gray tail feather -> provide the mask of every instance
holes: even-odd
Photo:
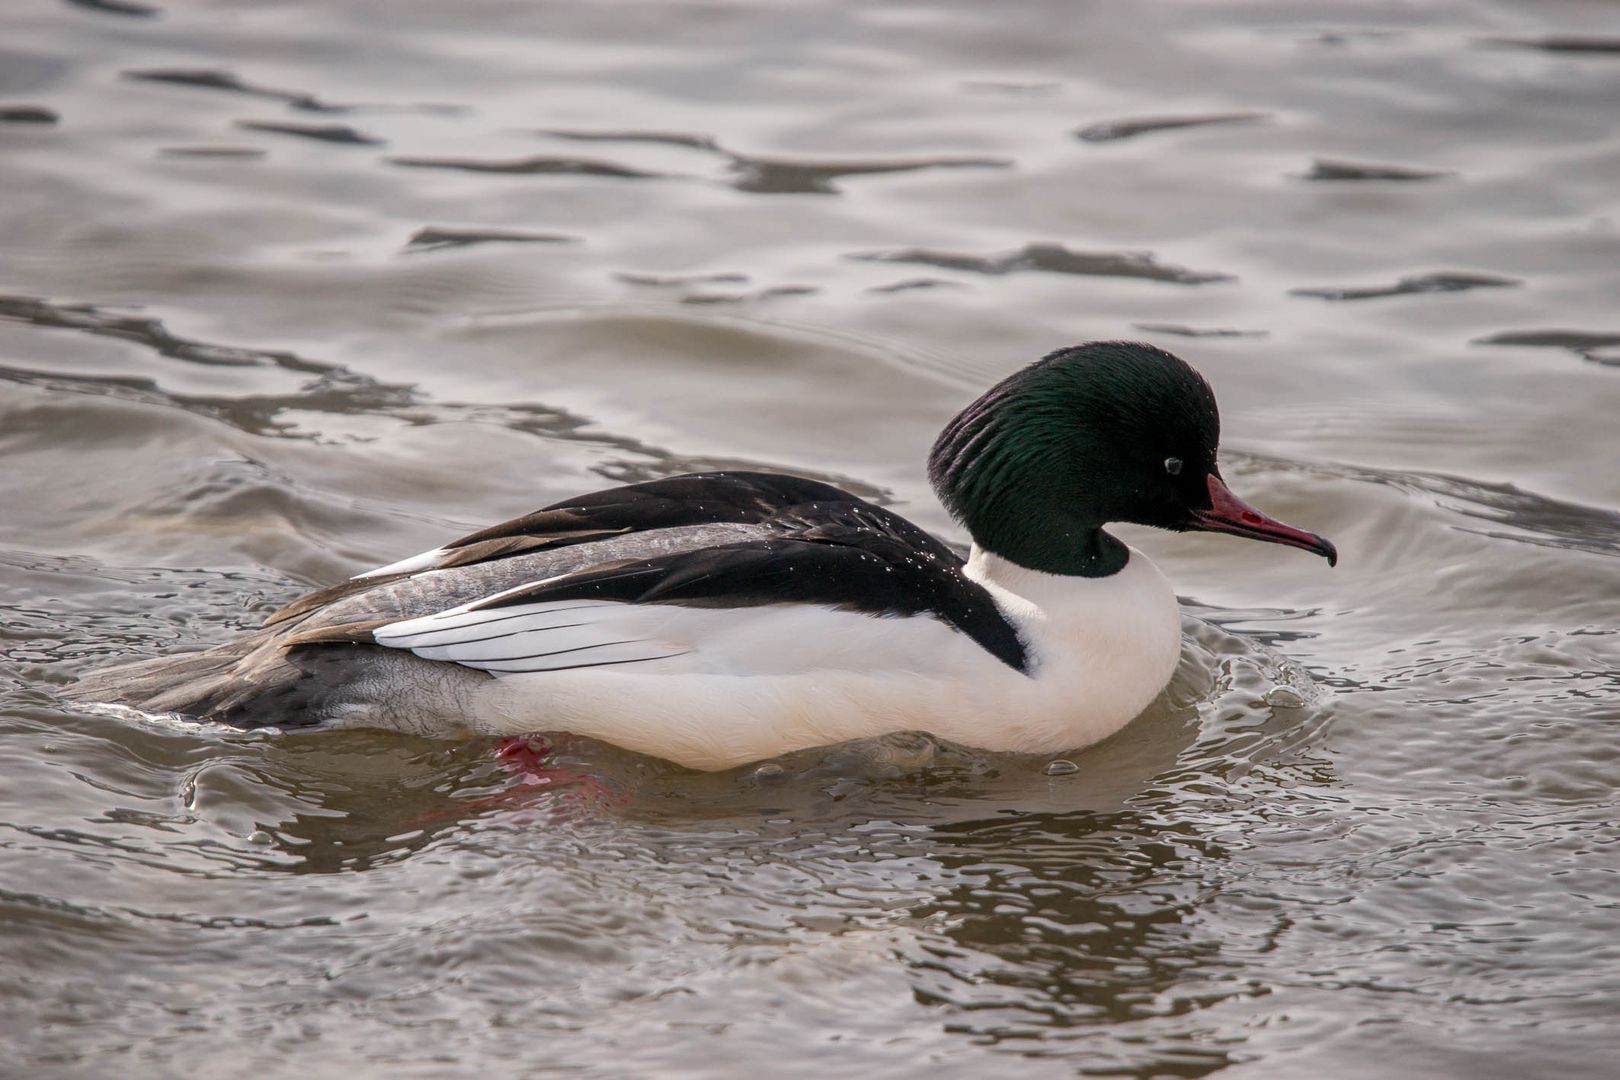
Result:
[[[242,705],[248,700],[283,687],[301,676],[299,669],[286,662],[279,649],[265,650],[262,636],[255,635],[208,650],[149,659],[92,672],[66,691],[64,697],[78,702],[123,705],[154,714],[178,714],[193,718],[235,722]]]

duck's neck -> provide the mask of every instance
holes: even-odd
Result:
[[[1075,426],[1063,380],[1053,381],[1051,370],[1039,365],[1004,380],[950,422],[934,444],[929,457],[929,477],[938,495],[951,514],[966,526],[977,547],[1027,569],[1054,575],[1099,578],[1119,573],[1128,561],[1128,548],[1102,529],[1112,506],[1107,475],[1079,463],[1106,460],[1111,446],[1100,435]]]
[[[1098,526],[1055,520],[1048,516],[1038,519],[1013,514],[976,516],[967,523],[976,547],[1024,568],[1049,574],[1097,578],[1113,575],[1122,570],[1128,562],[1129,550],[1125,544]]]
[[[1015,596],[1044,611],[1081,604],[1091,609],[1100,595],[1113,595],[1123,588],[1130,592],[1130,579],[1140,576],[1138,563],[1147,563],[1147,558],[1127,547],[1127,567],[1119,573],[1098,577],[1058,574],[1032,569],[986,550],[974,543],[962,572],[971,580]]]
[[[1075,511],[1089,504],[1075,496],[1081,481],[1055,469],[1046,471],[1030,467],[1030,455],[1010,440],[991,440],[951,459],[941,449],[947,438],[943,435],[931,461],[931,478],[942,501],[967,528],[977,547],[1024,568],[1052,575],[1098,578],[1119,573],[1128,561],[1128,547],[1103,529],[1101,516]]]

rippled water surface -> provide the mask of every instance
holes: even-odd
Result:
[[[0,1040],[19,1076],[92,1076],[1451,1077],[1612,1077],[1620,1067],[1620,648],[1620,8],[1600,2],[856,3],[40,0],[0,11]],[[1224,404],[1228,478],[1258,505],[1338,541],[1341,566],[1230,539],[1135,532],[1185,596],[1187,647],[1177,680],[1147,715],[1064,770],[908,740],[705,777],[589,744],[563,744],[555,784],[526,783],[483,741],[449,745],[380,734],[252,737],[89,714],[58,696],[84,670],[227,637],[299,592],[585,489],[704,467],[779,467],[844,483],[960,540],[926,488],[920,461],[939,424],[987,383],[1059,344],[1120,336],[1171,347],[1208,374]]]

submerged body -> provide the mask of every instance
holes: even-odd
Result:
[[[1332,554],[1331,544],[1263,517],[1229,494],[1214,465],[1214,397],[1182,361],[1146,346],[1108,345],[1063,350],[996,387],[945,429],[930,461],[935,486],[976,538],[967,561],[903,518],[823,483],[761,473],[697,474],[602,491],[554,505],[295,601],[251,635],[206,652],[146,662],[91,677],[77,696],[248,727],[377,727],[435,736],[569,731],[701,769],[720,769],[819,745],[913,729],[986,750],[1052,753],[1092,744],[1124,726],[1169,682],[1181,648],[1174,590],[1150,560],[1101,530],[1107,519],[1232,532]],[[1143,452],[1121,452],[1116,473],[1088,476],[1105,440],[1150,425],[1174,427]],[[1032,445],[1057,456],[1033,460]]]

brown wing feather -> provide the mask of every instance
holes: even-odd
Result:
[[[362,578],[352,578],[328,587],[303,595],[269,615],[261,625],[265,628],[275,626],[309,614],[324,606],[352,595],[367,591],[380,585],[400,580],[411,575],[404,573]]]
[[[313,628],[295,631],[280,639],[281,646],[287,650],[302,645],[325,644],[374,644],[373,631],[398,620],[394,618],[380,618],[353,622],[318,626]]]

